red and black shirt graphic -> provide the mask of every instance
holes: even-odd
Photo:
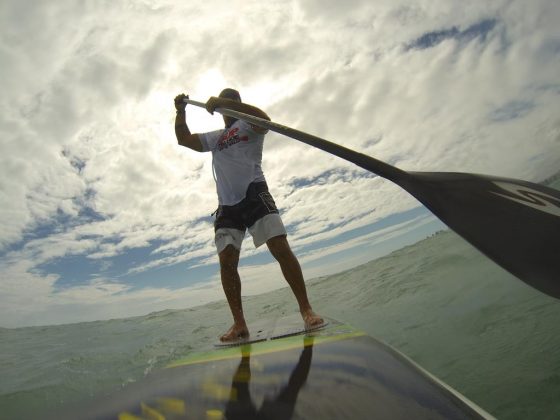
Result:
[[[246,135],[241,137],[238,132],[239,132],[239,127],[234,127],[236,128],[226,129],[218,141],[217,148],[218,151],[221,151],[240,142],[247,142],[250,138]]]

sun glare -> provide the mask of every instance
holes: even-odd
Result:
[[[222,73],[217,69],[211,69],[206,72],[202,74],[199,78],[190,94],[193,98],[202,101],[206,101],[210,96],[214,96],[218,95],[221,90],[225,87],[227,87],[228,83]]]
[[[253,83],[241,85],[226,79],[220,70],[214,68],[201,75],[196,84],[194,89],[190,92],[192,98],[202,101],[206,101],[211,96],[217,95],[223,88],[228,87],[238,89],[244,102],[252,104],[259,107],[265,108],[282,98],[289,95],[295,90],[297,83],[293,83],[293,80],[283,79],[260,80]]]

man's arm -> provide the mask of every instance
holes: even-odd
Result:
[[[199,134],[191,134],[186,122],[186,113],[185,109],[186,105],[183,100],[188,97],[182,93],[175,98],[176,115],[175,122],[175,133],[177,138],[178,144],[189,148],[198,152],[203,152],[202,144],[198,135]]]
[[[206,102],[206,109],[209,113],[213,114],[216,108],[220,108],[221,107],[240,112],[257,117],[270,121],[270,117],[263,111],[256,107],[251,105],[226,98],[212,97]],[[256,125],[251,124],[251,127],[257,132],[264,134],[269,130],[264,129]]]
[[[270,121],[270,117],[266,113],[260,109],[254,106],[226,98],[212,97],[206,102],[206,108],[209,113],[213,114],[216,108],[220,108],[221,107],[230,109],[239,112],[265,119]]]

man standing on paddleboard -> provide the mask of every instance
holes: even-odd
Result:
[[[254,245],[258,247],[265,243],[273,256],[279,263],[283,274],[295,295],[306,327],[318,326],[323,323],[323,319],[314,313],[308,300],[305,283],[300,265],[292,251],[287,240],[287,234],[272,196],[269,192],[261,166],[264,137],[268,130],[224,115],[225,128],[203,134],[191,134],[186,122],[185,101],[186,95],[180,94],[175,99],[176,116],[175,123],[175,132],[179,145],[187,147],[198,152],[212,152],[213,164],[219,204],[214,225],[216,246],[219,258],[222,285],[234,319],[234,324],[219,340],[224,341],[232,341],[242,338],[248,337],[249,333],[243,312],[241,296],[241,285],[238,268],[241,245],[247,229],[252,234]],[[211,97],[206,104],[206,110],[212,114],[216,108],[227,108],[268,120],[270,119],[266,113],[256,107],[242,103],[239,91],[228,88],[222,91],[218,97]]]

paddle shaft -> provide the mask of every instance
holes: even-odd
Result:
[[[320,149],[353,163],[367,170],[394,182],[400,182],[409,175],[406,172],[379,160],[339,145],[318,137],[283,125],[251,115],[224,108],[217,108],[215,111],[223,115],[229,116],[233,118],[244,120],[258,126],[278,133],[300,141],[304,143]],[[185,98],[184,102],[198,107],[205,108],[205,104],[200,102]]]

